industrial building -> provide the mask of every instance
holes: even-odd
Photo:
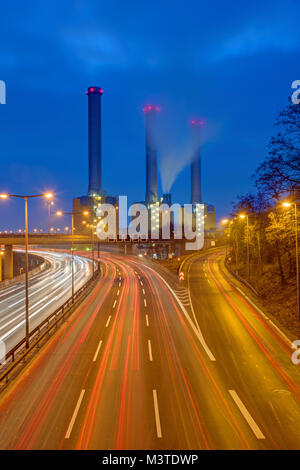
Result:
[[[89,179],[87,195],[73,199],[74,225],[75,233],[89,234],[100,221],[99,210],[106,203],[112,204],[118,211],[118,198],[105,192],[102,188],[102,151],[101,116],[101,102],[103,91],[99,86],[90,86],[86,92],[88,99],[88,145]],[[158,194],[158,165],[157,160],[158,150],[156,136],[157,117],[161,107],[154,104],[147,104],[143,109],[145,117],[145,149],[146,171],[146,188],[144,205],[148,208],[148,234],[141,234],[145,237],[157,239],[161,237],[163,228],[162,205],[166,204],[171,207],[171,194],[164,194],[160,198]],[[204,121],[198,120],[190,121],[192,146],[194,153],[191,164],[191,202],[193,209],[193,227],[200,223],[197,217],[196,208],[197,204],[202,204],[201,167],[201,127]],[[205,230],[209,235],[215,230],[215,211],[212,205],[204,203]],[[171,214],[171,239],[174,235],[173,225],[174,225],[173,214]],[[90,212],[88,217],[82,215],[84,211]],[[119,233],[117,226],[117,234]]]

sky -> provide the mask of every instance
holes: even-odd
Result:
[[[203,200],[215,206],[217,220],[228,214],[237,195],[248,192],[254,185],[250,177],[267,154],[269,138],[275,133],[274,122],[277,114],[287,103],[293,81],[300,78],[299,62],[300,44],[299,14],[300,4],[298,0],[207,1],[197,0],[101,0],[25,1],[1,2],[0,13],[0,79],[6,82],[6,105],[0,105],[0,193],[33,194],[50,190],[55,193],[54,209],[71,210],[73,197],[87,194],[88,180],[87,101],[85,90],[90,86],[100,86],[104,91],[102,98],[103,188],[111,195],[128,195],[129,201],[142,201],[145,196],[145,143],[143,107],[147,102],[161,105],[158,127],[160,131],[159,152],[159,166],[163,171],[162,180],[171,178],[165,173],[169,167],[178,173],[171,189],[173,202],[188,203],[190,198],[188,141],[189,143],[189,118],[200,117],[205,121],[205,137],[202,147],[203,175]],[[0,230],[16,230],[24,226],[22,201],[4,199],[0,204]],[[30,227],[47,228],[47,210],[44,200],[30,201]],[[57,221],[53,215],[52,226],[68,226],[69,220]]]

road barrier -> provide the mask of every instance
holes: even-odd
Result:
[[[74,296],[68,299],[62,306],[57,309],[32,330],[29,335],[30,346],[26,350],[26,338],[24,338],[5,355],[5,370],[0,375],[0,385],[4,380],[8,383],[9,376],[16,367],[22,363],[26,363],[26,358],[35,348],[39,348],[42,340],[50,336],[50,332],[53,330],[57,330],[59,323],[64,321],[67,316],[70,315],[75,308],[87,296],[94,286],[97,280],[101,275],[101,270],[99,267],[93,275],[79,290],[75,292]]]
[[[236,279],[243,284],[249,289],[253,292],[252,293],[259,297],[258,291],[248,282],[243,278],[240,276],[230,268],[227,258],[225,258],[224,264],[229,273]]]
[[[25,273],[19,275],[12,277],[14,278],[4,280],[0,282],[0,290],[22,282],[25,280]],[[43,263],[32,269],[28,271],[28,278],[30,279],[39,272],[44,271],[52,265],[47,261],[44,261]]]

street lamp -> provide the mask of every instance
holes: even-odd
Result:
[[[247,238],[247,279],[249,283],[250,281],[250,260],[249,241],[249,219],[248,214],[241,214],[238,216],[242,219],[246,219]]]
[[[28,273],[28,199],[36,198],[40,197],[44,197],[47,199],[51,199],[54,195],[51,193],[45,193],[43,194],[26,196],[22,195],[4,194],[0,194],[0,198],[5,199],[10,198],[16,198],[23,199],[25,203],[25,330],[26,350],[29,346],[29,296]]]
[[[65,212],[60,210],[56,212],[56,215],[60,216],[65,215],[71,215],[72,217],[71,236],[71,241],[72,245],[71,250],[71,260],[72,280],[72,304],[74,301],[74,256],[73,252],[74,242],[73,236],[74,238],[74,215],[89,215],[89,212],[87,211],[80,212],[80,211]]]
[[[282,203],[282,206],[286,208],[290,208],[290,207],[294,206],[294,210],[295,230],[295,241],[296,261],[296,274],[297,294],[297,308],[298,318],[300,321],[300,296],[299,275],[299,260],[298,239],[298,226],[297,207],[297,203],[295,202],[292,203],[287,201]]]

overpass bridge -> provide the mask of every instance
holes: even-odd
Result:
[[[34,232],[29,234],[29,244],[31,247],[36,246],[46,246],[50,247],[71,245],[73,240],[74,246],[83,245],[99,244],[107,246],[117,246],[123,248],[126,255],[129,246],[143,245],[148,248],[153,247],[160,250],[162,247],[169,252],[175,251],[175,244],[182,252],[184,249],[185,239],[177,240],[172,239],[168,240],[162,239],[153,240],[142,238],[131,238],[129,237],[123,238],[99,240],[98,238],[93,239],[92,235],[82,234],[73,234],[73,235],[61,233],[61,234],[43,234]],[[25,246],[25,234],[21,233],[9,233],[11,234],[0,233],[0,244],[3,248],[0,263],[0,281],[3,279],[11,279],[13,276],[13,246]]]

